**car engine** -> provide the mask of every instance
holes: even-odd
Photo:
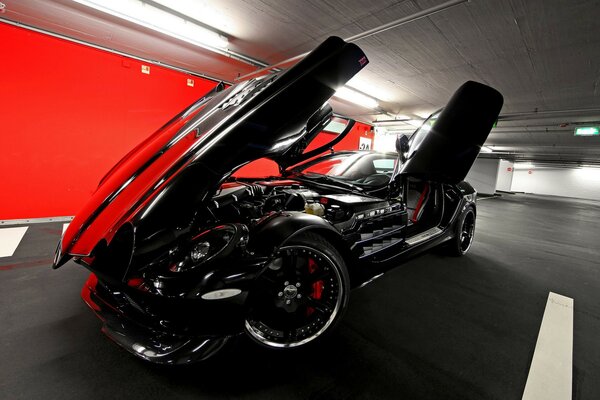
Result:
[[[274,181],[236,182],[225,183],[214,197],[210,209],[216,219],[222,222],[242,222],[251,226],[260,219],[274,212],[289,211],[303,212],[321,217],[332,223],[340,230],[344,230],[346,223],[355,220],[367,219],[390,212],[394,209],[388,202],[369,196],[318,188],[319,192],[305,184],[292,180],[272,180]]]

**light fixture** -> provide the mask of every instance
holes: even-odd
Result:
[[[434,112],[426,111],[422,111],[418,112],[413,113],[421,118],[426,119]]]
[[[596,126],[588,126],[584,127],[577,127],[574,132],[575,137],[576,136],[599,136],[600,134],[600,127]]]
[[[534,168],[534,164],[529,162],[525,162],[521,163],[515,163],[514,165],[514,169],[530,169]]]
[[[334,94],[334,96],[339,98],[353,103],[367,108],[374,109],[379,106],[378,102],[373,98],[344,86],[339,88]]]
[[[74,0],[75,2],[156,31],[198,46],[209,49],[226,49],[228,45],[228,39],[224,36],[185,19],[175,15],[139,0]]]
[[[349,89],[368,94],[369,97],[372,97],[380,101],[387,102],[393,101],[394,97],[393,95],[389,90],[389,85],[385,85],[381,86],[375,82],[368,80],[361,74],[357,74],[348,81],[345,85]]]
[[[492,153],[493,151],[493,149],[487,146],[482,146],[481,148],[481,152],[488,153]]]
[[[346,129],[347,123],[342,122],[338,120],[332,119],[323,129],[323,130],[328,132],[340,134],[341,133]]]
[[[590,180],[600,182],[600,168],[589,166],[582,166],[579,168],[574,170],[575,177],[583,179],[589,183]]]

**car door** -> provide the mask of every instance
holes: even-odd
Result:
[[[404,161],[398,170],[398,175],[413,177],[424,180],[455,184],[463,180],[473,164],[498,117],[503,104],[503,96],[496,90],[486,85],[472,81],[468,81],[459,88],[442,110],[432,115],[411,137],[409,141],[409,148]]]

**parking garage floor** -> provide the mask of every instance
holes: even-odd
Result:
[[[406,263],[366,287],[353,292],[346,318],[328,341],[304,350],[290,353],[263,350],[242,337],[217,359],[193,366],[173,368],[156,367],[140,361],[118,348],[99,332],[100,323],[78,297],[88,272],[71,262],[55,272],[50,267],[53,251],[62,231],[62,223],[30,225],[12,257],[0,257],[0,399],[162,398],[290,399],[522,399],[549,291],[574,298],[573,361],[573,399],[600,399],[600,224],[600,202],[528,195],[505,195],[480,201],[475,241],[469,254],[462,258],[449,258],[437,253],[424,254]]]

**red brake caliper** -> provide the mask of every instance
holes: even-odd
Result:
[[[322,297],[322,293],[324,288],[324,282],[321,280],[312,283],[312,292],[309,296],[318,301]],[[315,260],[310,257],[308,261],[308,266],[309,274],[312,274],[316,272],[318,268],[318,266]],[[314,307],[307,307],[306,313],[308,317],[315,312]]]

